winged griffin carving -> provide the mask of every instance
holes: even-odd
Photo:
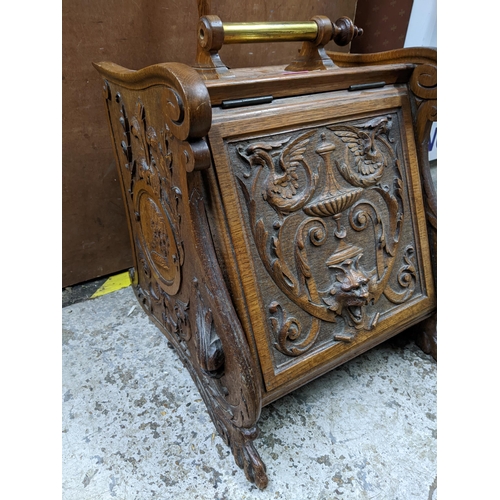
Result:
[[[387,160],[385,155],[377,148],[376,139],[383,140],[382,135],[389,137],[389,133],[392,127],[392,117],[390,115],[382,117],[377,117],[367,122],[356,127],[344,126],[342,131],[338,126],[330,128],[343,142],[347,144],[346,157],[339,165],[339,170],[343,177],[353,185],[361,187],[367,187],[373,185],[380,180],[387,165]],[[349,155],[354,156],[354,162],[349,161]]]
[[[278,300],[272,300],[269,308],[271,326],[276,338],[275,348],[289,356],[296,356],[311,348],[319,334],[322,321],[336,324],[333,340],[352,341],[358,331],[375,329],[380,316],[379,311],[369,309],[384,295],[395,302],[408,299],[414,291],[415,267],[408,260],[411,250],[405,253],[404,277],[398,281],[402,289],[394,292],[388,284],[396,258],[404,212],[401,170],[391,136],[393,115],[382,115],[360,123],[327,125],[293,135],[276,135],[269,140],[243,141],[236,145],[237,154],[250,168],[244,167],[238,180],[247,204],[251,228],[259,255],[267,271],[281,291],[302,310],[309,313],[312,323],[308,332],[302,326],[298,315],[289,315]]]
[[[258,142],[250,145],[243,150],[238,147],[238,153],[253,167],[265,167],[268,173],[262,184],[262,197],[280,214],[289,213],[301,209],[312,193],[319,177],[312,170],[304,156],[305,151],[311,136],[316,132],[313,130],[301,135],[291,142],[289,137],[280,141],[270,142]],[[298,193],[300,187],[297,168],[302,168],[305,175],[305,184],[302,193]],[[288,143],[281,152],[275,150]],[[274,158],[279,154],[278,159]]]

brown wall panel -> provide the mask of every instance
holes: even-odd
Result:
[[[63,0],[62,7],[63,40],[62,55],[62,105],[63,191],[62,196],[63,228],[63,287],[71,285],[123,270],[131,266],[132,260],[125,213],[101,93],[102,81],[91,62],[110,61],[135,70],[159,62],[174,61],[192,64],[196,56],[197,1],[175,0],[106,0]],[[211,12],[226,22],[308,20],[314,15],[323,14],[335,20],[343,14],[354,19],[357,0],[288,2],[273,0],[258,0],[251,2],[236,2],[228,0],[212,0]],[[259,44],[222,47],[221,55],[227,66],[244,67],[288,63],[299,48],[299,44]],[[330,44],[327,48],[334,49],[335,45]]]
[[[354,40],[351,45],[351,52],[356,53],[371,53],[403,48],[413,4],[413,0],[358,0],[356,16],[355,22],[365,30],[363,36]]]

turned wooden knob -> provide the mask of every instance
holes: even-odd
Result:
[[[336,21],[333,25],[333,35],[332,39],[337,45],[342,46],[348,45],[354,38],[363,35],[363,29],[357,27],[350,18],[343,16]]]

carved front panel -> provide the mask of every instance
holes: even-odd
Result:
[[[400,109],[385,109],[356,119],[330,120],[318,125],[295,127],[275,133],[254,134],[225,139],[224,146],[243,219],[250,266],[242,270],[247,296],[250,288],[247,273],[253,272],[260,312],[252,314],[252,326],[268,389],[279,384],[280,375],[291,368],[298,374],[314,365],[342,355],[349,349],[387,331],[388,326],[398,316],[400,324],[411,321],[402,317],[417,313],[419,302],[424,301],[420,309],[428,307],[427,254],[421,250],[422,230],[416,216],[421,204],[413,189],[414,181],[409,174],[408,157],[403,117]],[[224,177],[223,167],[218,176]]]

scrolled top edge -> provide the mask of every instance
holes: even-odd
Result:
[[[410,87],[413,93],[418,97],[425,100],[437,99],[437,70],[436,66],[428,64],[421,64],[415,68],[410,81]]]
[[[149,66],[139,70],[131,70],[112,62],[101,62],[92,64],[104,79],[123,88],[136,91],[144,90],[153,86],[163,86],[167,88],[162,97],[162,102],[167,103],[164,107],[165,114],[170,128],[178,139],[185,140],[192,138],[200,138],[206,136],[210,128],[212,114],[209,93],[202,79],[194,69],[182,63],[162,63]]]
[[[373,65],[404,63],[424,64],[437,65],[437,52],[436,48],[430,47],[410,47],[380,52],[363,54],[335,52],[327,51],[327,55],[334,61],[334,63],[341,67]]]

